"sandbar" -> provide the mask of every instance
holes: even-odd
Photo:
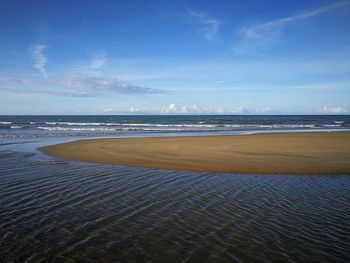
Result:
[[[45,153],[55,157],[72,160],[106,164],[112,164],[162,169],[208,172],[262,174],[350,174],[350,132],[292,132],[288,133],[276,133],[241,135],[195,136],[160,137],[154,138],[127,138],[82,140],[40,148]]]

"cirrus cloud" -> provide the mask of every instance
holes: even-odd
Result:
[[[46,76],[47,75],[46,66],[47,62],[48,64],[48,60],[47,58],[44,54],[44,51],[48,46],[41,44],[34,44],[36,45],[32,45],[29,50],[30,54],[31,57],[34,63],[33,65],[37,70],[38,68],[39,72]]]
[[[238,53],[259,49],[265,49],[276,45],[280,41],[283,34],[287,27],[293,24],[322,14],[329,11],[343,7],[350,7],[350,1],[345,1],[330,5],[320,8],[309,11],[302,12],[297,14],[274,20],[272,20],[258,24],[245,26],[238,31],[242,38],[238,44],[234,46],[234,51]]]
[[[197,12],[190,9],[187,10],[190,16],[192,16],[201,27],[199,31],[199,32],[205,39],[209,41],[213,39],[216,35],[219,30],[221,22],[218,20],[213,18],[206,14],[202,12]]]

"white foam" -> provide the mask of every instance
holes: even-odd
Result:
[[[48,127],[40,126],[36,128],[40,130],[57,131],[114,131],[117,129],[109,128],[84,128],[64,127],[59,127],[61,126]]]
[[[61,125],[78,126],[87,126],[92,125],[90,126],[104,125],[108,125],[108,123],[90,123],[74,122],[45,122],[45,124],[50,125]]]
[[[64,127],[56,126],[52,127],[40,126],[36,128],[40,130],[53,131],[201,131],[201,129],[188,129],[183,128],[169,127],[161,129],[156,127],[120,127],[112,128],[92,127],[86,127],[82,128],[74,127]]]

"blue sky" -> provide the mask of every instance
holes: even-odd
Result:
[[[0,12],[0,114],[228,114],[347,114],[350,110],[350,1],[289,1],[285,0],[267,1],[64,1],[8,1],[4,0]]]

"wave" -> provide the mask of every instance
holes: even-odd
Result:
[[[169,128],[161,130],[162,129],[156,128],[149,128],[139,127],[129,128],[125,127],[113,128],[96,128],[90,127],[82,128],[68,127],[70,128],[57,126],[55,127],[46,127],[41,126],[36,128],[40,130],[55,131],[200,131],[200,130],[175,128]]]
[[[66,122],[62,121],[50,122],[34,122],[36,121],[15,123],[14,122],[2,121],[0,125],[6,125],[0,128],[10,128],[7,125],[15,124],[14,128],[24,127],[19,125],[27,124],[26,127],[36,129],[47,129],[51,128],[58,130],[54,127],[60,127],[69,129],[73,127],[94,127],[98,126],[102,127],[125,128],[131,127],[139,129],[146,128],[170,129],[225,129],[282,129],[305,129],[309,128],[344,127],[349,125],[349,123],[344,121],[334,121],[329,124],[289,124],[267,123],[236,123],[218,122],[202,121],[191,123],[155,123],[147,122],[143,123],[127,122]],[[49,128],[42,128],[47,127]]]
[[[134,127],[173,127],[204,128],[214,128],[218,127],[237,128],[314,128],[318,125],[310,124],[226,124],[222,123],[218,124],[206,124],[205,122],[201,122],[196,124],[174,124],[170,123],[166,124],[160,123],[110,123],[100,122],[94,123],[72,122],[45,122],[46,125],[51,125],[84,126],[110,126],[129,127],[127,126]]]
[[[203,127],[214,127],[217,125],[208,125],[188,124],[171,124],[151,123],[120,123],[100,122],[47,122],[43,123],[37,122],[36,124],[55,125],[79,126],[146,126],[167,127],[172,127],[170,126],[179,127],[194,127],[198,126]],[[35,124],[35,123],[30,122],[32,123],[30,124]]]
[[[249,130],[256,129],[307,129],[333,127],[340,127],[340,125],[326,125],[322,126],[312,125],[290,125],[292,124],[282,125],[277,124],[275,125],[247,125],[243,124],[221,125],[202,125],[172,124],[174,125],[166,124],[140,124],[136,125],[120,125],[117,127],[73,127],[51,126],[40,126],[36,128],[40,130],[57,131],[196,131],[231,130],[241,130],[245,129]]]
[[[87,126],[92,125],[90,126],[107,125],[114,125],[114,123],[105,123],[99,122],[95,123],[91,122],[60,122],[46,122],[43,124],[50,125],[61,125],[78,126]]]
[[[275,130],[316,129],[334,129],[347,128],[349,127],[348,122],[344,122],[336,121],[339,123],[331,122],[327,124],[262,124],[229,123],[223,124],[208,124],[208,122],[182,123],[149,123],[117,122],[113,123],[109,122],[64,122],[60,121],[54,122],[49,122],[44,121],[40,122],[30,122],[31,125],[21,122],[17,123],[5,124],[11,122],[0,122],[0,128],[3,134],[7,130],[13,129],[31,131],[35,133],[43,133],[43,131],[57,131],[57,133],[70,133],[78,134],[76,132],[98,134],[114,133],[120,131],[125,132],[129,131],[142,132],[216,132],[237,131],[268,130]]]
[[[23,126],[16,125],[12,125],[10,126],[0,126],[0,129],[22,129],[25,127]]]
[[[57,131],[85,131],[83,130],[90,131],[104,131],[106,130],[113,131],[117,129],[109,128],[76,128],[72,127],[66,128],[68,127],[62,127],[58,126],[52,127],[40,126],[36,128],[40,130]]]

